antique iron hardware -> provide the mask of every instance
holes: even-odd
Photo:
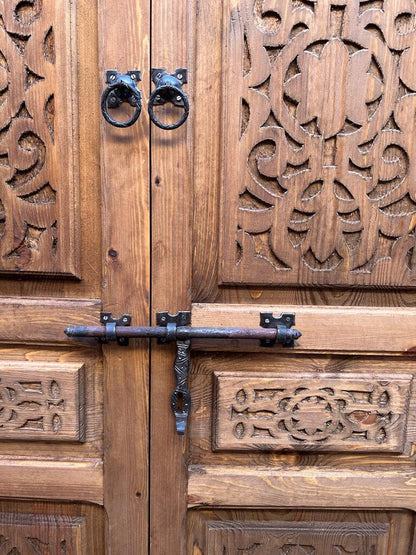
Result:
[[[108,312],[101,313],[100,320],[105,325],[99,326],[70,326],[64,331],[68,337],[92,337],[99,338],[102,342],[117,341],[120,346],[127,346],[130,338],[157,338],[159,343],[168,343],[176,340],[177,352],[174,364],[174,370],[177,384],[171,395],[171,407],[175,417],[177,434],[181,435],[185,434],[187,420],[191,404],[191,396],[186,384],[190,365],[189,352],[190,340],[194,338],[215,339],[255,339],[260,341],[262,346],[271,347],[276,344],[280,344],[286,347],[294,347],[294,341],[302,335],[299,330],[292,328],[295,324],[295,315],[291,313],[284,313],[277,317],[270,312],[260,313],[260,328],[218,327],[191,327],[191,313],[187,311],[179,311],[175,316],[166,311],[155,314],[157,326],[131,326],[131,315],[125,314],[116,319]]]
[[[187,95],[182,89],[183,84],[187,83],[187,70],[184,68],[177,68],[174,73],[170,74],[163,68],[152,68],[152,79],[156,87],[152,92],[148,102],[148,109],[149,115],[153,123],[161,129],[172,130],[181,126],[187,119],[189,112],[189,103]],[[183,107],[184,111],[181,117],[175,123],[171,124],[162,123],[156,116],[154,112],[154,106],[167,104],[165,103],[170,102],[176,106]]]
[[[136,84],[141,80],[141,72],[138,70],[130,70],[125,74],[121,74],[116,70],[106,70],[106,82],[108,85],[104,91],[101,98],[101,110],[104,117],[111,125],[122,128],[128,127],[135,123],[141,113],[142,103],[141,93],[137,88]],[[108,110],[118,108],[125,102],[126,102],[136,109],[130,119],[125,121],[120,121],[111,117]]]

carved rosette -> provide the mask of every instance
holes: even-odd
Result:
[[[225,79],[227,90],[226,123],[227,155],[225,160],[224,205],[233,217],[224,219],[223,249],[226,254],[223,271],[223,282],[286,284],[416,286],[416,163],[413,155],[416,106],[416,7],[405,0],[392,1],[266,0],[241,1],[232,16],[232,28],[228,35],[227,66],[234,66]]]
[[[300,380],[289,375],[283,376],[262,375],[255,378],[242,374],[220,374],[216,374],[216,409],[214,441],[214,449],[249,450],[265,449],[272,450],[288,449],[303,450],[343,451],[347,450],[403,452],[407,417],[407,404],[410,392],[411,376],[396,376],[392,379],[346,374],[341,378],[330,374],[322,374],[316,387],[309,385],[318,379],[315,374],[304,374]]]

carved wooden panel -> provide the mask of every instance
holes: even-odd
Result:
[[[77,363],[0,362],[0,439],[64,441],[83,441],[85,433],[85,420],[84,411],[85,407],[84,388],[84,366]]]
[[[345,0],[241,0],[234,9],[225,8],[224,97],[225,101],[222,224],[222,281],[226,283],[379,286],[416,286],[416,170],[414,132],[416,105],[416,6],[406,0],[349,1]]]
[[[0,555],[86,555],[85,526],[85,518],[81,517],[67,516],[0,513]]]
[[[256,450],[260,449],[275,450],[287,449],[333,451],[381,451],[402,452],[407,419],[407,407],[412,377],[408,375],[397,375],[393,377],[367,374],[323,374],[303,373],[298,377],[288,374],[263,373],[259,374],[229,373],[215,373],[216,390],[215,403],[216,410],[213,440],[213,449],[242,450]]]
[[[388,553],[389,525],[384,523],[350,523],[328,522],[293,522],[207,521],[207,548],[206,553],[220,553],[226,555],[268,555],[272,553],[278,555],[338,555],[347,553],[357,555],[380,555]]]
[[[76,250],[76,219],[77,151],[76,52],[74,29],[74,3],[54,0],[6,0],[0,7],[0,272],[35,273],[77,275],[79,262]]]

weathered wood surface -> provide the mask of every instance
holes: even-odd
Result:
[[[296,341],[294,350],[299,351],[330,352],[346,352],[351,353],[364,352],[377,354],[392,353],[412,355],[416,350],[416,309],[412,308],[401,309],[378,307],[335,307],[282,305],[210,304],[197,303],[192,305],[192,325],[223,327],[231,326],[244,327],[260,327],[260,312],[272,312],[277,316],[284,312],[295,313],[296,317],[295,328],[301,331],[302,337]],[[218,340],[215,344],[215,350],[230,349],[230,342],[222,346]],[[198,348],[212,348],[212,342],[201,341]],[[260,350],[258,344],[252,344],[249,350]],[[276,346],[273,350],[285,350]],[[194,341],[194,347],[199,345]],[[231,347],[239,343],[234,342]]]
[[[360,471],[315,468],[311,469],[292,466],[287,468],[220,466],[191,466],[189,467],[188,486],[188,502],[191,507],[207,505],[229,507],[281,507],[364,508],[374,507],[381,508],[405,508],[416,511],[416,472],[400,470]]]
[[[188,309],[190,305],[191,265],[191,237],[190,230],[192,211],[191,147],[189,141],[194,140],[191,130],[196,113],[193,98],[194,66],[189,63],[189,47],[194,32],[192,7],[188,0],[177,0],[174,5],[169,0],[160,0],[152,11],[152,67],[165,67],[170,73],[181,66],[189,69],[189,84],[184,86],[184,91],[189,94],[191,107],[188,121],[181,127],[172,131],[165,131],[151,125],[152,187],[152,317],[156,311],[168,310],[172,312]],[[161,553],[180,554],[185,550],[186,478],[186,468],[182,461],[187,440],[176,434],[175,423],[170,407],[171,393],[176,384],[173,371],[174,347],[154,348],[152,352],[151,387],[152,396],[151,411],[151,457],[150,474],[152,498],[150,508],[150,552],[154,555]],[[181,116],[181,109],[166,106],[160,116],[166,123]]]
[[[149,177],[149,133],[144,104],[142,116],[133,126],[123,129],[113,127],[101,117],[101,179],[103,195],[102,227],[104,272],[102,297],[105,308],[117,317],[126,312],[130,313],[135,323],[145,326],[149,321],[150,230]],[[127,350],[112,344],[104,347],[104,499],[108,520],[107,553],[146,553],[148,546],[148,425],[149,418],[148,381],[149,350],[147,341],[133,341]],[[105,69],[117,69],[123,73],[130,69],[143,71],[145,80],[137,85],[144,93],[144,102],[149,93],[147,87],[150,65],[150,2],[123,0],[116,5],[110,0],[97,3],[99,14],[99,37],[101,91],[105,86]],[[112,114],[116,119],[122,119],[125,105]]]
[[[84,460],[61,461],[41,459],[37,460],[28,456],[19,458],[5,457],[0,457],[0,497],[7,498],[30,498],[47,500],[52,499],[57,500],[80,501],[103,505],[103,466],[101,460]]]

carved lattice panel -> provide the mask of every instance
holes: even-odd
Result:
[[[253,376],[242,373],[215,373],[216,388],[213,445],[214,449],[251,451],[260,449],[275,450],[287,449],[333,451],[379,451],[402,452],[407,419],[408,402],[412,377],[408,375],[396,375],[392,378],[366,374],[359,375],[347,373],[343,375],[327,374],[302,373],[302,377],[296,378],[289,374],[257,374]]]
[[[377,286],[416,286],[416,160],[415,156],[416,72],[416,6],[408,0],[347,1],[339,0],[241,0],[236,8],[225,10],[226,29],[224,63],[224,155],[221,278],[224,283]]]
[[[85,518],[81,517],[46,515],[0,513],[0,555],[85,555]]]
[[[77,131],[76,68],[76,53],[74,29],[74,3],[54,0],[5,0],[0,7],[0,272],[15,273],[78,275],[78,258],[76,252],[76,222],[77,154],[76,135]]]
[[[15,363],[1,362],[0,367],[0,439],[66,441],[83,441],[85,434],[85,415],[84,366],[77,363],[33,363],[29,362]]]
[[[389,534],[389,525],[382,523],[359,523],[313,522],[293,523],[283,522],[254,522],[224,521],[220,522],[208,521],[206,525],[207,531],[207,553],[217,553],[247,555],[268,555],[272,553],[278,555],[337,555],[347,553],[357,555],[382,554],[387,553]]]

